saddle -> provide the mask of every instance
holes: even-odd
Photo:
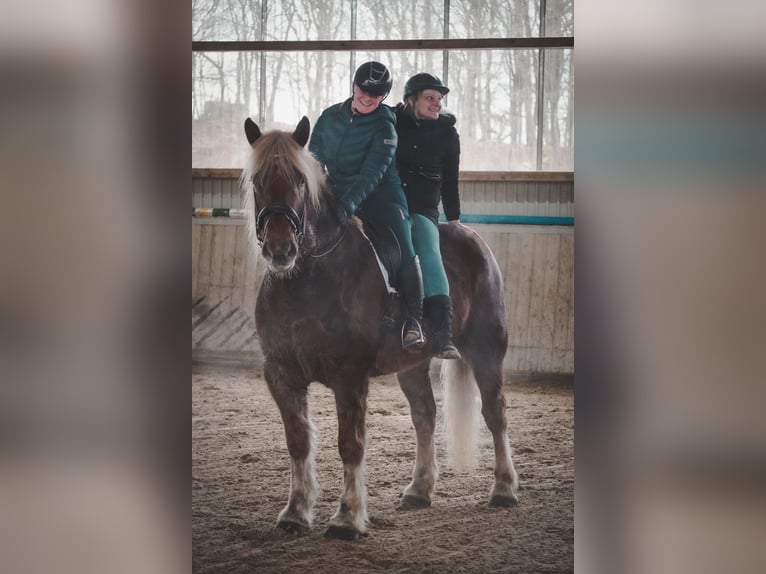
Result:
[[[370,218],[359,210],[357,214],[361,221],[363,226],[363,232],[371,244],[381,266],[388,283],[389,291],[396,291],[396,287],[398,278],[398,271],[401,261],[401,249],[398,241],[394,233],[390,227],[379,221],[375,221]]]
[[[400,370],[402,357],[401,344],[398,335],[399,331],[396,318],[397,314],[396,310],[400,304],[400,296],[397,288],[398,274],[401,258],[401,250],[398,240],[390,227],[378,221],[371,220],[358,210],[356,214],[362,224],[362,231],[370,243],[377,259],[388,288],[389,296],[379,328],[379,347],[376,359],[376,372],[383,373]]]

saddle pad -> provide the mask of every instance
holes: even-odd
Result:
[[[370,220],[365,218],[361,218],[363,226],[362,232],[366,239],[370,242],[382,273],[387,285],[389,293],[396,293],[397,272],[400,265],[401,257],[401,250],[397,239],[392,230],[384,224]]]

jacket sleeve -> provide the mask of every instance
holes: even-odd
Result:
[[[358,174],[342,195],[340,201],[349,213],[353,215],[359,206],[369,195],[377,190],[386,172],[394,161],[397,141],[397,135],[393,123],[386,121],[372,133],[370,145],[359,170]]]
[[[458,220],[461,215],[458,182],[460,155],[460,147],[459,136],[456,130],[452,128],[449,135],[449,142],[443,164],[442,173],[441,200],[446,219],[449,221]]]

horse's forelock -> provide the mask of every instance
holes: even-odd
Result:
[[[247,186],[252,180],[254,175],[266,178],[275,173],[297,186],[301,183],[300,178],[304,179],[307,187],[307,199],[315,208],[319,206],[321,190],[324,178],[324,174],[319,163],[308,150],[300,146],[289,133],[280,131],[272,131],[265,134],[258,139],[253,147],[248,164],[241,176],[241,184]]]
[[[247,227],[252,243],[255,238],[255,210],[253,188],[253,177],[269,177],[271,173],[276,173],[292,182],[296,187],[302,182],[297,178],[303,178],[306,184],[307,200],[315,209],[319,209],[324,186],[325,175],[321,165],[307,149],[299,145],[288,132],[278,131],[271,131],[264,134],[256,140],[247,163],[240,176],[240,185],[242,192],[243,206],[247,214]]]

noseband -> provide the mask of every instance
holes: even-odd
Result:
[[[256,237],[260,245],[262,244],[268,216],[275,214],[285,216],[292,226],[298,245],[302,244],[304,220],[303,213],[299,214],[291,207],[283,203],[272,203],[259,211],[256,218]]]

